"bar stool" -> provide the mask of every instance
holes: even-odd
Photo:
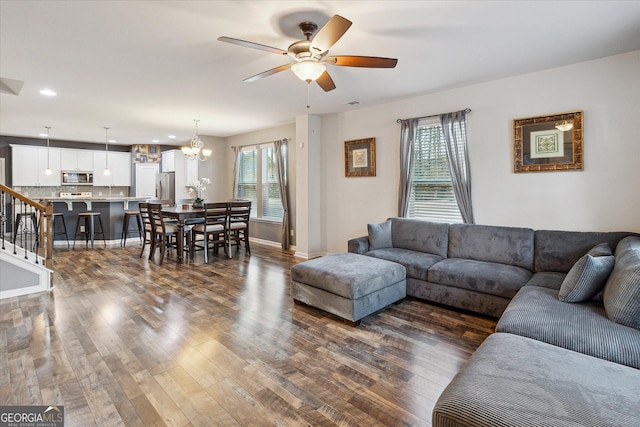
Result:
[[[30,218],[31,222],[31,226],[37,237],[38,233],[38,229],[37,218],[36,214],[33,212],[31,213],[16,213],[16,218],[14,230],[13,241],[15,242],[23,216]]]
[[[68,247],[70,247],[70,243],[68,237],[68,233],[64,216],[62,213],[53,213],[51,217],[52,225],[52,231],[53,235],[52,238],[55,242],[55,237],[60,235],[64,235],[67,241]],[[56,219],[61,220],[63,230],[57,231],[56,228],[56,223],[57,223]]]
[[[121,245],[122,247],[126,246],[126,241],[129,232],[137,233],[142,240],[143,236],[143,229],[142,220],[140,215],[140,211],[124,211],[125,217],[124,215],[123,229],[121,239]],[[136,221],[137,229],[129,229],[129,221],[132,216],[135,216]]]
[[[94,242],[95,234],[101,234],[102,236],[105,247],[106,247],[106,242],[104,238],[104,231],[99,212],[83,212],[78,214],[78,221],[75,232],[74,237],[74,243],[73,248],[75,248],[76,237],[79,235],[84,235],[85,239],[85,247],[87,247],[89,239],[91,240],[91,248],[94,249]],[[95,218],[97,217],[99,226],[100,226],[100,231],[95,230]],[[79,232],[80,227],[83,220],[84,220],[84,231]]]

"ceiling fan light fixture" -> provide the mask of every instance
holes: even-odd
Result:
[[[307,60],[292,64],[291,69],[298,78],[306,82],[314,81],[318,79],[326,70],[326,66],[322,63],[315,61],[310,60]]]

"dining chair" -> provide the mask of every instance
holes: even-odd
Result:
[[[241,241],[244,241],[246,253],[250,255],[249,234],[250,217],[251,205],[251,201],[242,200],[240,201],[232,201],[228,203],[228,214],[229,240],[228,244],[229,248],[233,245],[235,245],[239,251],[241,245]]]
[[[140,214],[142,219],[143,226],[142,239],[142,248],[139,257],[141,258],[144,252],[147,243],[150,243],[150,254],[149,259],[151,259],[151,254],[153,253],[155,240],[153,237],[153,226],[151,222],[149,207],[150,203],[144,202],[140,202],[139,205]]]
[[[166,250],[172,248],[177,248],[178,230],[179,232],[178,226],[174,223],[170,223],[166,221],[161,212],[162,208],[162,204],[158,203],[150,203],[148,207],[150,220],[152,227],[152,243],[149,258],[150,261],[155,253],[155,251],[159,246],[160,250],[160,259],[159,264],[162,265]],[[185,247],[188,248],[189,244]]]
[[[203,250],[205,263],[208,263],[208,254],[210,247],[216,254],[219,247],[223,246],[226,257],[230,257],[230,249],[228,246],[228,226],[227,211],[228,213],[227,203],[220,202],[218,203],[206,203],[204,207],[205,211],[204,222],[193,226],[192,231],[192,252],[199,250]],[[204,236],[202,240],[196,239],[200,235]],[[202,246],[197,243],[202,241]]]

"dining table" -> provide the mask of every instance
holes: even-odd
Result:
[[[205,208],[195,208],[190,205],[183,204],[179,204],[175,206],[163,206],[160,213],[165,217],[177,220],[177,227],[178,231],[177,242],[177,250],[178,262],[184,263],[185,259],[184,254],[184,228],[186,220],[194,218],[205,218]]]

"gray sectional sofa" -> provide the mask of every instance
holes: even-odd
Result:
[[[407,295],[500,318],[495,332],[478,349],[441,395],[433,411],[433,426],[506,426],[555,425],[640,426],[640,235],[627,232],[601,233],[536,230],[520,228],[457,224],[442,224],[403,218],[392,218],[383,223],[369,225],[369,235],[350,240],[348,251],[398,262],[406,267]]]

